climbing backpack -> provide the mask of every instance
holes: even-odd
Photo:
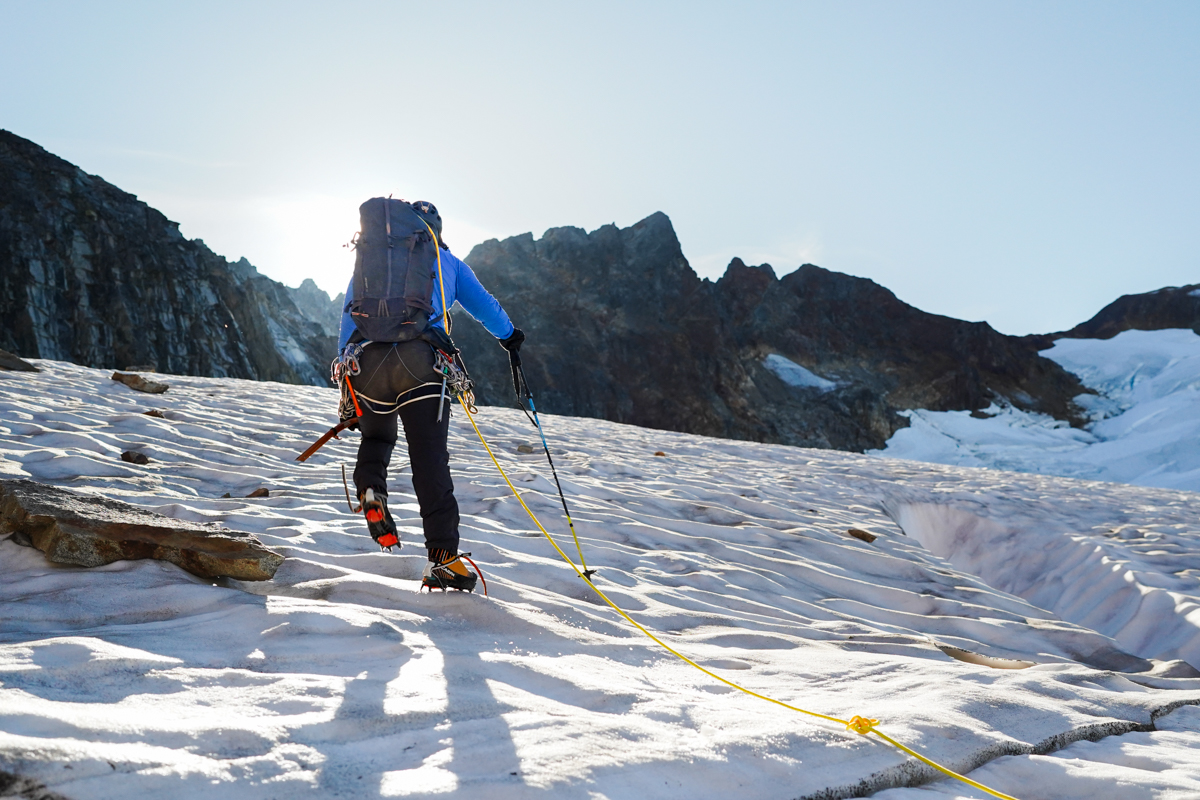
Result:
[[[347,307],[360,334],[367,340],[381,342],[404,342],[422,337],[431,325],[433,285],[438,255],[434,231],[410,204],[402,200],[378,197],[370,199],[360,206],[360,231],[354,243],[356,256],[353,280],[353,299]]]

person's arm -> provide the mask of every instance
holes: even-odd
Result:
[[[356,328],[349,312],[349,306],[352,300],[352,293],[354,281],[352,276],[344,297],[342,318],[339,335],[338,353],[340,354],[344,349],[349,339]]]
[[[502,340],[512,336],[515,328],[507,314],[496,299],[484,288],[469,265],[446,251],[442,251],[442,259],[453,259],[456,277],[454,299],[473,317],[477,320],[495,337]],[[435,285],[435,293],[439,290]]]

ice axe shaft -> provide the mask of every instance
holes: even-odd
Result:
[[[306,450],[296,458],[297,461],[304,462],[315,453],[331,439],[336,438],[338,433],[361,420],[361,415],[356,417],[343,421],[329,430],[324,434]]]

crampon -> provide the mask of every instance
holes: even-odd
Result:
[[[478,579],[482,584],[485,596],[487,596],[487,585],[477,565],[470,558],[470,553],[452,555],[446,549],[430,552],[431,561],[426,564],[422,579],[422,589],[438,589],[442,590],[453,589],[460,591],[473,592]],[[476,572],[472,573],[463,563],[463,559],[470,563]]]
[[[377,495],[369,488],[364,491],[361,501],[361,508],[367,522],[369,532],[374,540],[381,548],[390,551],[394,547],[398,549],[401,547],[396,526],[386,504],[386,496]]]

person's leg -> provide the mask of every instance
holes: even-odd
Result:
[[[431,550],[448,551],[451,556],[457,555],[459,543],[459,511],[450,471],[447,443],[450,412],[449,397],[445,400],[440,421],[437,419],[441,386],[421,388],[412,394],[423,397],[400,407],[399,413],[405,432],[411,466],[413,487],[419,504],[427,546]]]
[[[387,471],[398,436],[397,417],[395,413],[380,415],[375,413],[366,407],[361,407],[362,417],[360,422],[361,440],[353,478],[359,498],[369,488],[379,495],[387,496]]]
[[[380,403],[380,410],[390,411],[388,404],[395,401],[398,392],[394,391],[396,366],[389,357],[393,346],[385,344],[370,344],[365,347],[360,358],[361,373],[350,378],[351,385],[358,396],[362,419],[360,423],[361,439],[354,476],[354,480],[359,498],[369,487],[377,494],[387,496],[387,471],[398,434],[396,413],[376,414],[367,398],[371,398]]]

